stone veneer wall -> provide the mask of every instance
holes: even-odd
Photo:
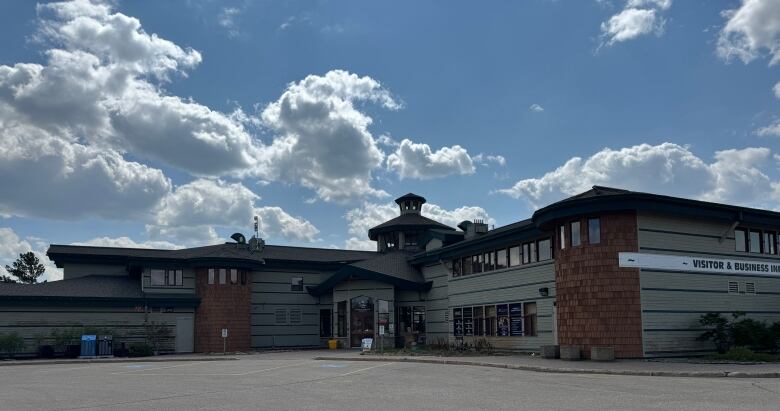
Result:
[[[215,284],[208,284],[208,269],[195,269],[196,283],[196,295],[201,298],[201,302],[196,311],[195,318],[195,352],[223,352],[223,340],[221,336],[221,329],[226,328],[230,331],[227,340],[227,351],[249,351],[251,346],[251,277],[249,273],[245,273],[246,283],[240,284],[241,275],[239,270],[239,284],[231,284],[229,271],[227,277],[227,284],[218,284],[219,275],[215,276]]]
[[[618,263],[618,252],[638,252],[637,214],[630,213],[594,216],[601,218],[601,244],[588,245],[587,217],[581,219],[581,246],[571,247],[569,239],[570,222],[577,219],[561,220],[555,227],[556,238],[562,224],[566,225],[566,250],[561,250],[557,240],[555,261],[556,273],[558,340],[560,345],[583,345],[583,356],[589,358],[591,346],[614,346],[617,358],[635,358],[643,356],[639,268],[619,268]]]

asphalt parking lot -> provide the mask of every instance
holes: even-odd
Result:
[[[255,354],[234,361],[34,365],[0,367],[0,410],[64,410],[107,409],[111,410],[192,409],[234,410],[239,409],[299,410],[342,409],[478,409],[581,410],[585,409],[766,410],[780,410],[780,379],[725,379],[559,374],[451,365],[377,362],[316,361],[306,352]]]

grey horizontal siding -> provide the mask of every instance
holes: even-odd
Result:
[[[25,339],[25,350],[19,355],[28,355],[36,353],[39,345],[52,344],[51,334],[54,330],[73,329],[80,329],[86,327],[107,329],[113,332],[115,347],[122,343],[128,344],[143,342],[145,338],[144,321],[146,317],[144,313],[115,307],[70,307],[62,309],[57,306],[42,306],[20,308],[16,306],[0,306],[0,334],[15,332]],[[171,338],[163,344],[163,351],[174,351],[176,318],[180,316],[192,316],[194,312],[191,308],[176,308],[174,313],[148,313],[148,320],[167,325],[171,330]]]

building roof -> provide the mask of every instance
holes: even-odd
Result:
[[[47,253],[49,257],[59,265],[64,261],[71,259],[100,259],[126,262],[132,260],[143,260],[147,259],[158,260],[187,261],[205,260],[209,261],[218,260],[241,260],[252,263],[262,263],[268,260],[306,262],[335,263],[344,263],[363,260],[375,256],[377,252],[365,251],[313,248],[267,245],[260,252],[251,252],[247,246],[233,243],[206,246],[174,250],[106,247],[79,246],[52,244]]]
[[[370,239],[376,241],[380,233],[386,232],[410,230],[441,229],[454,231],[453,228],[428,218],[416,213],[409,213],[407,214],[403,214],[386,222],[371,228],[368,233]]]
[[[780,213],[771,211],[733,205],[709,202],[600,186],[593,186],[590,190],[551,204],[534,212],[532,219],[537,226],[547,228],[556,221],[578,215],[584,215],[601,212],[642,211],[656,212],[695,218],[703,218],[757,225],[780,225]]]
[[[124,275],[120,276],[100,275],[91,275],[65,280],[51,281],[42,283],[32,284],[0,283],[0,295],[5,296],[63,297],[96,297],[119,298],[143,298],[144,294],[141,289],[140,280]]]
[[[193,295],[177,295],[150,293],[144,293],[141,288],[140,278],[123,275],[90,275],[71,279],[32,284],[0,283],[0,300],[33,300],[39,303],[48,300],[68,301],[85,300],[140,302],[144,301],[165,300],[166,304],[174,302],[198,305],[199,299]]]
[[[423,203],[427,202],[425,198],[419,195],[412,193],[408,193],[396,199],[395,202],[400,205],[403,201],[408,200],[415,200]]]
[[[420,252],[414,255],[410,260],[413,264],[429,261],[434,261],[439,258],[453,255],[462,254],[473,249],[490,247],[511,241],[537,236],[541,233],[530,218],[490,230],[486,233],[477,235],[434,250]]]
[[[408,260],[411,254],[403,251],[391,251],[366,260],[346,265],[317,286],[309,288],[309,293],[316,296],[321,295],[346,279],[351,278],[380,281],[391,284],[400,289],[411,290],[428,290],[432,284],[426,282],[419,269],[410,264]]]

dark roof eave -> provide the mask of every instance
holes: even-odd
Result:
[[[316,286],[308,286],[307,290],[311,296],[320,296],[324,294],[341,282],[350,277],[355,277],[360,279],[373,280],[391,284],[402,290],[428,291],[432,286],[432,282],[415,282],[357,267],[351,266],[345,266],[322,283]]]
[[[24,295],[0,295],[0,303],[6,302],[23,303],[28,303],[25,305],[45,305],[46,303],[63,304],[114,306],[130,306],[147,305],[150,303],[159,303],[162,305],[178,307],[198,307],[202,300],[198,297],[163,296],[157,297],[107,297],[85,296],[46,296]]]

